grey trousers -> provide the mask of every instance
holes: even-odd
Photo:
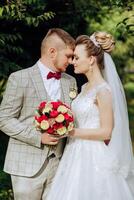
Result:
[[[51,185],[52,181],[57,169],[59,162],[59,158],[53,157],[53,156],[48,159],[46,159],[46,160],[40,171],[34,176],[32,177],[24,177],[12,175],[11,176],[12,183],[14,195],[14,199],[17,200],[46,200],[47,195]]]

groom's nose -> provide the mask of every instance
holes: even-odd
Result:
[[[72,62],[73,60],[71,56],[68,60],[68,63],[72,65]]]

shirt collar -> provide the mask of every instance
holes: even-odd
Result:
[[[46,78],[47,76],[47,75],[50,71],[53,72],[55,71],[53,71],[45,65],[39,60],[38,59],[37,64],[41,73],[41,76],[44,78],[48,79]]]

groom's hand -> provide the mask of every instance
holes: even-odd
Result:
[[[42,144],[55,145],[58,143],[59,139],[47,133],[43,133],[41,136],[41,140]]]

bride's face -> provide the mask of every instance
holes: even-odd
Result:
[[[85,49],[85,47],[82,43],[81,45],[77,45],[75,48],[74,53],[73,66],[74,64],[74,72],[77,74],[82,74],[80,73],[85,74],[89,71],[89,65],[90,59],[91,58],[87,57],[87,53]]]

